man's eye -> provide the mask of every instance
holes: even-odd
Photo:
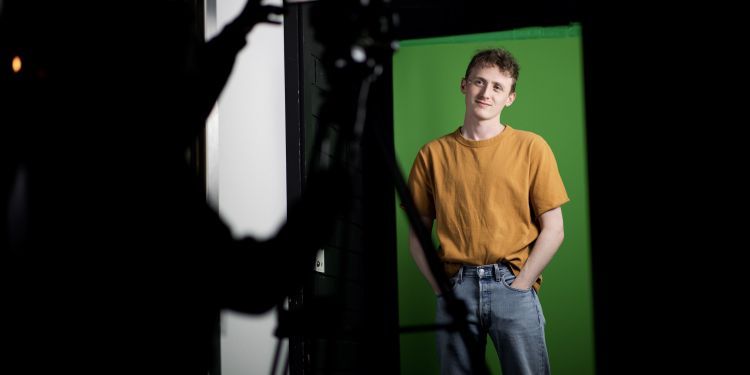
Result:
[[[483,86],[484,84],[484,82],[480,80],[476,80],[475,83],[478,86]]]

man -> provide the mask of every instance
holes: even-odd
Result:
[[[428,143],[418,152],[409,177],[409,186],[422,221],[430,231],[436,220],[442,262],[456,296],[467,304],[470,333],[484,349],[488,333],[494,343],[504,374],[545,374],[550,372],[544,333],[545,322],[537,294],[542,281],[541,274],[563,241],[563,218],[560,206],[569,200],[560,176],[553,153],[542,137],[527,131],[517,130],[501,122],[501,112],[515,101],[519,67],[514,57],[502,48],[479,51],[472,59],[460,84],[466,105],[463,125],[453,132]],[[443,374],[471,373],[470,354],[457,332],[437,331],[437,343]],[[410,251],[419,268],[438,296],[436,323],[449,323],[452,319],[446,312],[437,283],[432,275],[415,234],[410,232]]]

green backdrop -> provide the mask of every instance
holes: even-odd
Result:
[[[553,374],[594,374],[593,316],[590,257],[582,56],[579,25],[549,28],[529,28],[493,33],[402,41],[400,50],[393,57],[394,125],[396,150],[402,172],[407,176],[419,148],[427,142],[456,129],[463,122],[464,102],[459,85],[471,56],[481,48],[505,47],[517,57],[521,68],[515,104],[502,112],[502,121],[518,129],[533,131],[546,139],[556,156],[561,174],[571,201],[563,206],[565,229],[565,241],[544,272],[544,282],[539,294],[547,322],[546,334]],[[399,311],[401,326],[433,323],[436,300],[433,293],[412,260],[408,250],[408,228],[406,215],[396,206],[398,241]],[[433,333],[401,334],[401,372],[406,375],[439,373]],[[487,361],[493,374],[501,373],[491,340],[488,340]]]

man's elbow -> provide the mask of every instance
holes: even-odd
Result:
[[[564,229],[561,225],[560,227],[556,229],[555,234],[558,244],[562,244],[565,236]]]
[[[554,226],[550,225],[543,229],[543,231],[547,233],[547,235],[554,239],[560,243],[562,243],[564,239],[565,235],[563,226]]]

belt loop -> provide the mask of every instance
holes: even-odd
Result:
[[[500,282],[501,280],[501,275],[500,268],[498,263],[494,263],[496,264],[493,264],[495,279],[496,282]]]
[[[459,283],[463,281],[463,272],[464,268],[462,264],[458,272],[458,279]]]

